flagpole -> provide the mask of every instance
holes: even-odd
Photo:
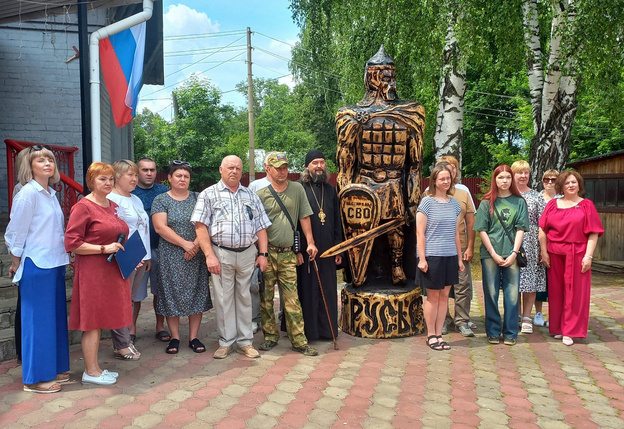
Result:
[[[151,18],[153,10],[153,0],[143,0],[143,11],[107,26],[100,29],[92,33],[89,40],[90,82],[91,106],[90,105],[91,117],[91,136],[92,158],[93,162],[102,160],[101,126],[100,97],[100,72],[99,49],[100,40],[111,36],[148,20]]]

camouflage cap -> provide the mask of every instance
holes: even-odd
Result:
[[[287,154],[284,152],[272,152],[268,157],[267,162],[266,160],[267,165],[269,165],[275,168],[278,168],[285,164],[288,164]]]

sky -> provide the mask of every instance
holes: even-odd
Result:
[[[194,73],[209,80],[222,91],[222,102],[239,107],[248,105],[246,97],[235,91],[236,84],[247,81],[247,44],[246,28],[250,27],[252,34],[252,61],[254,77],[273,79],[279,78],[278,82],[292,86],[292,79],[288,67],[292,45],[298,40],[299,29],[293,22],[288,0],[163,0],[164,24],[164,48],[165,86],[145,85],[140,92],[138,112],[146,108],[161,115],[164,119],[171,119],[172,113],[171,92]]]

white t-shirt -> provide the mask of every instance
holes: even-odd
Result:
[[[251,182],[248,187],[252,192],[256,193],[260,190],[269,186],[272,183],[265,177],[262,178]]]
[[[116,193],[112,192],[107,195],[108,199],[118,204],[117,216],[126,222],[129,228],[129,237],[137,230],[147,252],[144,260],[151,260],[151,252],[149,230],[149,217],[145,211],[142,202],[137,196],[132,194],[128,197],[122,196]]]

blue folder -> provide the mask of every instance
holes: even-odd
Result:
[[[115,254],[115,258],[119,267],[122,276],[125,280],[130,276],[137,266],[144,258],[147,254],[146,250],[138,231],[135,231],[123,245],[125,250],[124,251],[120,250]]]

